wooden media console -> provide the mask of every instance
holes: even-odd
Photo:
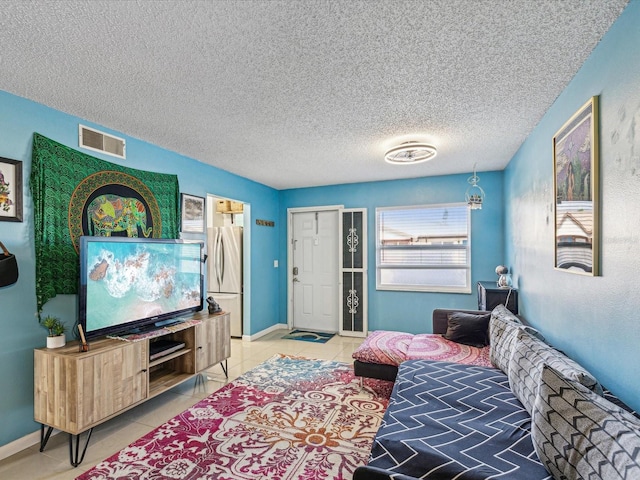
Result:
[[[34,351],[34,419],[42,425],[40,452],[44,449],[54,428],[69,433],[70,461],[74,467],[82,462],[94,427],[196,376],[201,372],[219,363],[227,376],[226,360],[230,357],[230,313],[212,314],[200,312],[181,324],[159,329],[135,341],[107,338],[91,341],[89,351],[80,352],[79,343],[74,341],[59,349],[40,348]],[[150,344],[159,339],[170,340],[185,344],[181,349],[151,361],[149,360]],[[84,432],[89,432],[81,455],[79,455],[79,436]]]

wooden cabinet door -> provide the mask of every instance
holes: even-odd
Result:
[[[147,341],[128,343],[117,349],[84,359],[79,364],[78,376],[80,381],[80,388],[78,398],[79,409],[78,416],[84,427],[100,421],[146,398],[147,394],[147,368],[148,362]]]
[[[227,313],[221,315],[208,317],[200,324],[196,326],[196,370],[201,371],[225,360],[230,357],[230,315]]]
[[[212,364],[216,364],[228,359],[231,355],[231,335],[230,314],[227,313],[213,318],[209,320],[214,322],[215,335],[216,339],[215,346],[215,350]]]
[[[196,326],[196,371],[199,372],[207,368],[211,363],[211,352],[213,348],[212,344],[213,344],[215,340],[212,326],[208,320],[203,320],[203,322]]]
[[[34,416],[36,421],[73,434],[78,434],[100,423],[109,417],[147,398],[148,373],[148,361],[147,342],[125,343],[111,340],[93,343],[91,352],[77,353],[77,345],[64,347],[56,351],[44,349],[35,350],[34,387]]]

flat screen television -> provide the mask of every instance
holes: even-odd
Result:
[[[139,331],[146,327],[158,327],[187,314],[202,310],[204,292],[203,261],[203,244],[171,239],[150,239],[119,237],[103,237],[83,236],[80,240],[80,256],[79,320],[88,338]]]

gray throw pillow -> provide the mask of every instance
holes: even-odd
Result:
[[[492,311],[489,324],[490,346],[490,360],[493,365],[501,370],[505,373],[508,373],[509,363],[512,348],[518,329],[522,324],[518,318],[503,305],[499,305]]]
[[[483,314],[475,314],[460,312],[453,312],[447,314],[448,322],[448,327],[444,337],[449,340],[458,343],[481,348],[487,345],[489,341],[488,334],[489,321],[491,316],[491,313]]]
[[[553,368],[545,365],[542,371],[532,419],[532,438],[535,450],[541,462],[554,477],[570,480],[587,479],[640,479],[640,421],[634,416],[580,385],[570,380]]]
[[[512,352],[516,340],[517,332],[523,330],[544,342],[544,337],[539,331],[532,327],[525,325],[511,312],[503,305],[497,305],[491,313],[491,317],[489,325],[490,355],[490,360],[492,365],[502,370],[507,375]]]
[[[577,363],[562,353],[524,331],[520,330],[517,335],[509,365],[508,377],[511,389],[529,413],[532,413],[543,368],[545,364],[553,367],[567,377],[583,385],[602,396],[603,391],[598,381],[585,369]]]

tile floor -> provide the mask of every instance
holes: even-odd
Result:
[[[196,386],[195,380],[190,380],[95,428],[84,461],[75,469],[69,463],[68,437],[65,433],[51,437],[44,452],[39,452],[39,444],[30,447],[5,459],[0,461],[0,480],[35,480],[40,479],[71,480],[92,467],[105,458],[120,450],[135,440],[223,386],[230,381],[276,354],[280,353],[352,363],[351,354],[364,339],[358,338],[335,336],[323,345],[302,341],[281,339],[288,330],[277,330],[252,342],[232,338],[231,355],[228,361],[229,379],[225,378],[220,366],[213,367],[207,373],[208,381],[203,385]],[[83,434],[81,441],[85,439]]]

